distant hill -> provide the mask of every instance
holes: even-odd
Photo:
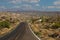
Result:
[[[40,15],[38,16],[46,15],[50,16],[58,14],[59,16],[60,14],[60,12],[58,11],[21,11],[17,10],[19,11],[3,11],[6,12],[13,12],[18,13],[22,14],[20,13],[24,14],[33,15],[31,16],[36,15]]]
[[[23,12],[19,12],[17,13],[22,13],[32,15],[41,15],[39,16],[45,15],[52,16],[57,14],[60,15],[60,12],[55,11],[57,12],[50,12],[38,11],[25,11]]]

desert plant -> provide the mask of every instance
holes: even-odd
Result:
[[[60,35],[56,33],[48,35],[49,37],[53,37],[54,38]]]
[[[55,29],[60,28],[60,23],[54,23],[56,24],[52,25],[53,26],[49,28]]]
[[[40,35],[42,34],[39,32],[34,32],[35,34],[39,36]]]
[[[10,28],[9,25],[10,27],[10,22],[6,21],[2,21],[1,23],[0,21],[0,27],[3,28]]]

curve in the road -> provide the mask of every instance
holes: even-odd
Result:
[[[39,40],[33,35],[28,26],[28,23],[24,22],[21,22],[15,30],[1,38],[0,39],[1,40]]]

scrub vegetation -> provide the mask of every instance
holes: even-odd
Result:
[[[37,18],[31,18],[30,22],[31,21],[30,23],[31,27],[34,32],[40,39],[45,40],[60,40],[60,15],[56,14],[55,16],[44,16]]]

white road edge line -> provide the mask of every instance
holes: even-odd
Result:
[[[30,26],[29,27],[30,31],[32,32],[35,37],[39,40],[41,40],[32,30]]]

